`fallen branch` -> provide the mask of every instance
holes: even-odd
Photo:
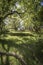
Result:
[[[3,55],[9,56],[13,56],[14,57],[20,61],[21,65],[26,65],[26,63],[20,56],[13,52],[0,52],[0,56]]]

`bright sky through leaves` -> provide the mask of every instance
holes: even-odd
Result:
[[[21,7],[17,1],[16,4],[15,4],[17,8],[21,8]]]
[[[43,2],[41,2],[41,6],[43,6]]]

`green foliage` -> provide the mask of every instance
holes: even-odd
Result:
[[[43,31],[42,33],[43,29],[42,31],[41,26],[43,26],[43,7],[41,6],[40,5],[40,0],[0,0],[0,51],[7,52],[11,52],[9,51],[17,53],[19,55],[24,59],[27,64],[28,65],[43,65]],[[6,56],[2,57],[4,56],[0,56],[0,65],[4,65],[2,64],[7,65],[21,65],[19,61],[20,60],[16,60],[18,59],[12,57]]]
[[[39,20],[42,21],[43,21],[43,8],[42,6],[39,12],[38,11]]]
[[[10,25],[7,26],[8,27],[10,26],[10,27],[13,27],[16,30],[18,29],[19,26],[22,26],[19,24],[19,20],[20,22],[23,20],[24,25],[23,25],[23,29],[25,29],[25,30],[29,30],[29,27],[31,27],[30,25],[34,25],[32,26],[32,29],[34,29],[34,26],[37,25],[38,26],[37,24],[38,20],[40,17],[42,18],[41,16],[38,16],[38,13],[40,9],[40,5],[39,5],[40,4],[40,1],[39,0],[36,1],[36,0],[30,0],[28,1],[28,0],[22,0],[22,1],[19,0],[19,1],[17,0],[16,2],[15,0],[10,0],[10,1],[7,0],[7,1],[5,0],[0,1],[1,4],[0,4],[0,13],[1,13],[0,18],[2,17],[2,20],[3,20],[3,17],[4,19],[8,19],[5,17],[6,15],[7,17],[12,16],[12,17],[10,17],[9,23],[11,21],[11,18],[12,18],[12,22],[10,23]],[[15,14],[14,15],[12,14],[12,15],[7,15],[8,13],[10,13],[11,11],[14,11],[14,10],[20,13],[22,12],[22,14],[18,14],[17,12],[15,17]],[[22,30],[22,27],[21,28],[20,30]],[[22,20],[20,21],[20,19]],[[35,22],[37,20],[37,22]],[[34,18],[32,19],[32,18]],[[12,22],[14,22],[12,23]],[[34,23],[36,23],[34,24]],[[38,10],[39,9],[39,10]],[[13,17],[13,18],[12,17]],[[41,19],[42,20],[42,19]],[[7,22],[6,23],[7,23]],[[6,27],[6,26],[5,26]],[[31,30],[30,31],[31,31]],[[33,31],[33,30],[32,31]]]

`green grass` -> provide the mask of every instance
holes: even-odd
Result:
[[[35,52],[37,49],[36,50],[37,46],[36,46],[39,39],[39,35],[32,33],[34,34],[30,33],[34,36],[16,36],[7,34],[5,35],[2,34],[1,36],[0,43],[0,51],[7,52],[14,52],[21,56],[25,61],[27,64],[28,65],[38,65],[40,63],[36,63],[38,62],[33,58],[33,51],[35,55]],[[15,58],[14,57],[10,57],[4,56],[2,61],[0,56],[0,65],[21,65],[19,61]],[[2,62],[3,60],[3,64]],[[24,32],[23,33],[24,35]],[[26,32],[25,33],[26,35]],[[27,33],[28,33],[28,32],[27,31]]]

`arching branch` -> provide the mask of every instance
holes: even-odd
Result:
[[[22,65],[26,65],[26,63],[20,56],[13,52],[0,52],[0,55],[12,56],[19,60],[21,64]]]
[[[21,18],[21,14],[23,14],[24,13],[20,13],[17,11],[9,11],[8,13],[4,15],[3,19],[6,19],[4,18],[8,17],[8,15],[11,15],[17,13]]]

